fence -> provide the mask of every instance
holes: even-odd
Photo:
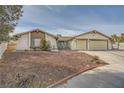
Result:
[[[119,43],[119,48],[120,50],[124,50],[124,43]]]
[[[0,46],[0,59],[1,59],[3,54],[7,48],[7,43],[1,43]]]
[[[124,50],[124,43],[119,43],[117,42],[113,44],[113,49],[120,50]]]

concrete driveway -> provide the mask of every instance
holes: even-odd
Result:
[[[124,51],[82,51],[91,55],[95,55],[101,57],[99,58],[107,62],[108,63],[110,64],[102,67],[99,67],[95,69],[88,71],[77,76],[69,80],[65,83],[61,85],[56,86],[56,87],[67,88],[65,87],[70,88],[74,88],[72,87],[77,88],[124,88]]]

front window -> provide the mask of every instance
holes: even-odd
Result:
[[[31,40],[31,47],[39,47],[40,45],[41,39],[37,38],[35,38]]]
[[[41,39],[34,39],[34,45],[35,47],[39,47],[40,45]]]

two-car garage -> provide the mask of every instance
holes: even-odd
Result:
[[[77,50],[107,50],[108,48],[108,41],[106,40],[80,40],[82,39],[78,40],[77,39],[76,44]]]
[[[77,36],[72,40],[73,42],[73,43],[71,47],[73,47],[74,50],[107,50],[111,49],[112,45],[111,46],[112,43],[111,38],[97,31],[93,31],[85,33],[84,33]],[[74,43],[75,40],[75,44]],[[75,49],[74,47],[75,46]]]

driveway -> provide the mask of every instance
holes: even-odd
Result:
[[[88,71],[77,76],[69,80],[65,83],[61,85],[55,86],[61,88],[67,87],[67,88],[71,87],[70,88],[76,87],[74,88],[123,88],[124,86],[124,51],[82,51],[84,52],[91,55],[95,55],[101,57],[99,58],[107,62],[108,63],[110,64],[102,67],[99,67],[95,69]]]

